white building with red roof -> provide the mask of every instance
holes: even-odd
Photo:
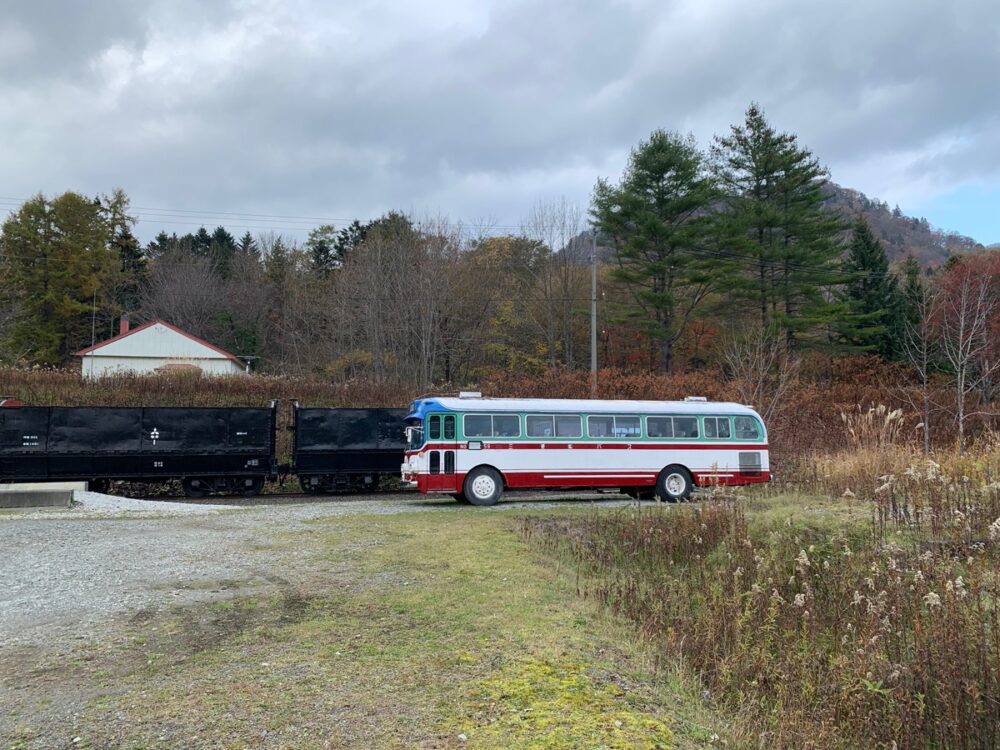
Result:
[[[82,359],[82,373],[84,377],[93,378],[125,372],[144,374],[173,371],[197,371],[210,375],[229,375],[245,373],[250,367],[236,356],[158,318],[130,329],[127,319],[122,319],[119,335],[75,353]]]

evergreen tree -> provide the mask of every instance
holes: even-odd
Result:
[[[212,242],[212,236],[208,233],[206,228],[201,226],[194,235],[187,235],[191,240],[191,252],[198,257],[210,257]]]
[[[337,257],[343,262],[349,253],[361,245],[365,240],[371,222],[363,225],[356,218],[352,223],[341,229],[337,236],[335,244],[335,252]]]
[[[237,244],[236,249],[237,253],[245,257],[259,259],[260,253],[258,245],[248,230],[240,239]]]
[[[854,326],[850,326],[844,337],[848,344],[860,350],[874,352],[887,359],[898,358],[903,352],[905,329],[905,308],[897,278],[890,270],[888,257],[884,248],[871,231],[866,221],[862,218],[855,224],[844,267],[850,278],[845,288],[845,297],[854,313]]]
[[[723,211],[717,218],[727,257],[738,260],[745,270],[732,284],[731,293],[734,300],[750,303],[764,329],[773,325],[783,330],[790,349],[811,332],[826,330],[834,321],[843,321],[850,311],[830,291],[845,280],[838,266],[841,249],[837,236],[844,229],[837,215],[824,207],[824,190],[828,175],[809,151],[799,146],[795,135],[776,132],[755,103],[748,108],[743,125],[733,126],[728,137],[716,137],[712,150],[713,170],[724,194]]]
[[[220,275],[225,279],[229,276],[233,258],[236,250],[236,240],[224,227],[218,226],[212,234],[209,249],[209,256]]]
[[[337,234],[333,225],[321,225],[310,232],[304,245],[310,257],[310,266],[313,273],[319,276],[324,277],[341,264],[341,259],[337,250]]]
[[[611,276],[627,285],[641,312],[640,325],[657,345],[660,367],[668,373],[673,367],[674,345],[686,330],[692,315],[708,294],[718,287],[729,267],[711,252],[708,230],[711,225],[705,214],[717,196],[713,182],[703,169],[703,158],[692,138],[657,129],[631,152],[628,165],[618,186],[601,179],[595,187],[591,211],[594,227],[613,248],[616,267]]]
[[[905,320],[912,326],[918,325],[923,314],[927,292],[927,282],[922,269],[915,257],[910,254],[904,261],[901,268],[902,284],[901,294],[903,301]]]
[[[146,257],[137,239],[131,231],[137,220],[128,214],[129,200],[123,190],[117,189],[109,196],[105,196],[101,202],[110,234],[109,248],[113,257],[117,258],[117,271],[109,281],[108,293],[113,304],[112,314],[116,317],[139,309],[141,290],[146,274]]]
[[[0,236],[0,255],[3,259],[4,286],[17,296],[17,314],[7,334],[7,349],[34,363],[52,365],[64,364],[74,351],[91,341],[92,325],[98,308],[102,309],[108,304],[103,291],[119,260],[108,250],[113,234],[100,203],[70,191],[51,200],[39,195],[26,202],[4,222]]]

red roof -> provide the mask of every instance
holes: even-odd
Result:
[[[84,356],[111,343],[116,342],[159,324],[191,340],[212,350],[244,368],[246,364],[232,354],[177,327],[161,319],[155,319],[131,329],[127,332],[98,343],[77,352],[73,356]]]

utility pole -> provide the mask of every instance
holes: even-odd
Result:
[[[597,398],[597,258],[596,229],[592,234],[592,283],[591,306],[591,394],[592,398]]]

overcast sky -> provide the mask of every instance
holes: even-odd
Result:
[[[995,0],[788,0],[466,1],[172,0],[0,0],[0,215],[28,195],[73,189],[90,194],[124,188],[141,218],[139,232],[146,240],[161,227],[180,232],[223,223],[236,232],[269,228],[293,231],[327,220],[368,219],[390,209],[515,227],[536,202],[566,199],[585,208],[597,176],[619,177],[630,148],[658,127],[693,133],[702,145],[740,119],[750,100],[759,101],[776,127],[795,133],[831,169],[833,180],[987,243],[1000,242],[1000,4]],[[222,211],[267,217],[224,216]]]

